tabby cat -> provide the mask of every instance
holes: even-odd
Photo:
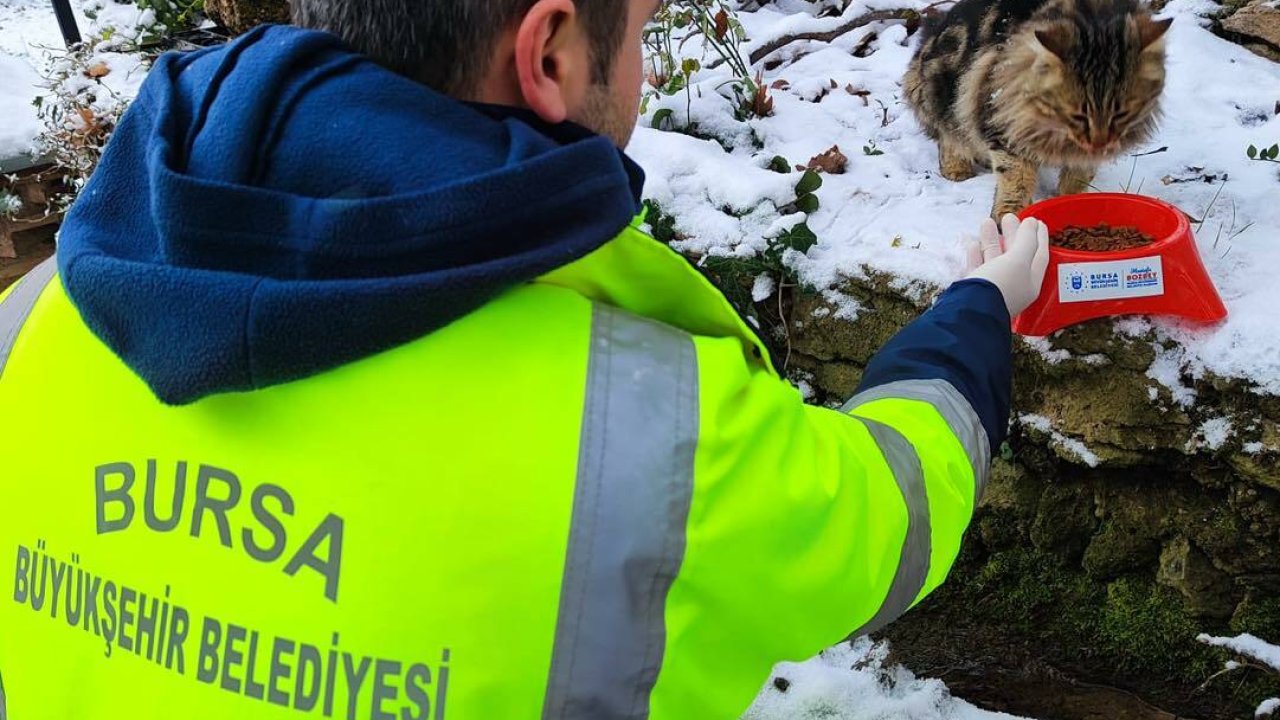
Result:
[[[974,164],[989,164],[998,177],[993,216],[1019,211],[1031,203],[1040,165],[1061,167],[1058,194],[1081,193],[1091,186],[1097,167],[1148,139],[1156,127],[1165,76],[1163,38],[1172,20],[1157,20],[1136,0],[962,0],[945,15],[928,23],[904,81],[907,100],[929,136],[939,143],[941,175],[956,182],[975,176]]]

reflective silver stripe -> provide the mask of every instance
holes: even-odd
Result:
[[[2,377],[19,333],[43,291],[57,272],[56,258],[50,258],[39,265],[18,281],[17,285],[0,306],[0,377]]]
[[[4,689],[2,676],[0,677],[0,720],[7,720],[6,697]]]
[[[683,560],[698,433],[698,382],[695,349],[690,335],[604,305],[595,306],[577,482],[555,642],[543,718],[562,720],[624,720],[648,718],[649,698],[665,652],[664,612],[667,594]]]
[[[875,421],[853,416],[866,425],[889,466],[902,494],[908,514],[908,526],[896,572],[885,600],[874,617],[853,635],[860,636],[880,630],[909,610],[924,587],[930,570],[932,545],[931,521],[926,487],[922,468],[915,449],[905,437],[889,426]]]
[[[965,397],[949,383],[942,379],[899,381],[872,388],[855,396],[846,403],[842,410],[847,413],[858,407],[880,399],[893,398],[924,401],[934,406],[946,421],[954,434],[961,442],[969,458],[976,479],[975,504],[983,497],[989,480],[992,460],[989,439],[978,415]]]

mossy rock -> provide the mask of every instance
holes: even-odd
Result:
[[[1051,485],[1046,488],[1039,501],[1037,514],[1030,528],[1029,538],[1035,547],[1042,552],[1055,557],[1064,565],[1077,563],[1086,549],[1097,523],[1092,492],[1079,486]]]
[[[1127,573],[1151,568],[1158,561],[1162,539],[1168,530],[1167,509],[1152,501],[1151,493],[1141,486],[1115,487],[1108,484],[1099,489],[1095,502],[1101,523],[1098,533],[1092,539],[1084,554],[1082,564],[1085,571],[1096,580],[1111,580]]]
[[[1255,590],[1247,593],[1244,599],[1236,609],[1230,621],[1230,629],[1235,633],[1246,633],[1280,643],[1280,597],[1266,594]]]

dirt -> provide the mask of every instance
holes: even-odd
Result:
[[[41,262],[53,254],[56,227],[47,226],[32,230],[16,233],[14,239],[18,259],[0,259],[0,293]]]
[[[1051,236],[1052,244],[1066,249],[1093,252],[1121,251],[1153,244],[1155,239],[1131,226],[1111,226],[1105,223],[1089,227],[1069,225]]]
[[[999,633],[993,634],[990,628],[953,628],[945,634],[962,636],[967,644],[964,653],[950,653],[951,645],[940,645],[933,639],[911,631],[892,633],[890,662],[903,664],[918,675],[939,679],[946,683],[952,695],[987,710],[1040,720],[1207,720],[1211,715],[1182,715],[1158,707],[1129,689],[1115,686],[1125,684],[1119,677],[1114,683],[1101,682],[1108,673],[1104,670],[1087,679],[1070,667],[1057,664],[1024,642]]]

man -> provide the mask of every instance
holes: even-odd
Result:
[[[63,228],[57,262],[31,274],[0,303],[0,402],[10,427],[0,494],[0,575],[13,583],[0,606],[0,713],[16,720],[301,717],[458,720],[517,718],[737,718],[779,660],[805,658],[851,634],[880,629],[939,584],[950,567],[1008,420],[1010,318],[1038,293],[1047,253],[1043,225],[1006,219],[1007,255],[992,224],[983,228],[986,262],[869,363],[861,391],[841,412],[805,406],[722,295],[680,257],[638,230],[640,171],[621,153],[633,125],[641,74],[640,35],[658,0],[436,0],[425,2],[300,0],[296,28],[259,28],[226,48],[160,59]]]

